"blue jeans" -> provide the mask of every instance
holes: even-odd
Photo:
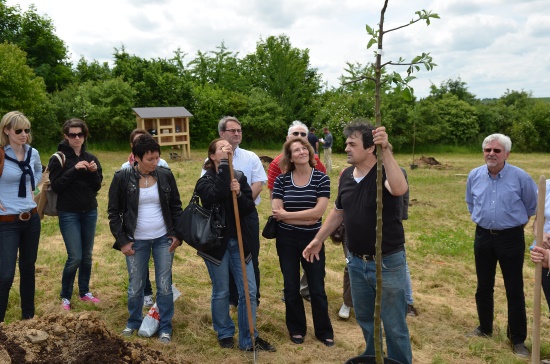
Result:
[[[133,329],[139,329],[141,325],[143,317],[142,309],[143,305],[144,289],[146,283],[149,261],[152,252],[155,272],[155,278],[157,290],[156,301],[160,318],[159,330],[159,334],[165,333],[172,334],[172,320],[174,313],[174,307],[172,287],[172,266],[174,254],[169,252],[169,248],[172,242],[166,235],[164,236],[150,240],[134,240],[133,245],[134,255],[126,257],[127,268],[129,276],[128,299],[128,307],[129,317],[127,321],[127,327]]]
[[[239,295],[238,314],[239,340],[239,345],[240,349],[252,348],[252,341],[250,335],[244,287],[238,243],[237,239],[230,239],[227,248],[219,266],[205,259],[206,264],[212,283],[212,291],[211,306],[213,326],[218,335],[218,339],[233,337],[235,330],[235,325],[229,314],[229,271],[233,274]],[[250,260],[246,265],[246,273],[248,284],[254,331],[254,337],[258,336],[256,329],[256,310],[257,306],[256,297],[256,286],[253,266]]]
[[[78,278],[79,296],[83,297],[86,293],[90,292],[89,285],[92,267],[92,256],[97,219],[97,209],[84,212],[73,212],[59,211],[59,225],[64,241],[68,255],[63,271],[62,276],[61,298],[71,299],[77,270],[78,270]]]
[[[34,317],[35,307],[34,303],[35,289],[35,263],[37,259],[37,253],[41,228],[40,219],[38,214],[33,214],[28,221],[0,222],[0,322],[4,322],[5,314],[7,310],[9,293],[14,280],[18,250],[19,252],[20,291],[22,319],[28,319]]]
[[[405,251],[382,257],[382,304],[381,317],[384,328],[387,346],[387,357],[404,364],[412,364],[412,352],[408,327],[406,322],[407,304],[405,298]],[[362,330],[366,343],[366,349],[363,355],[375,355],[374,330],[374,314],[376,291],[376,261],[365,261],[349,253],[348,258],[349,275],[351,286],[353,303],[356,319]]]
[[[412,282],[409,268],[407,262],[405,262],[406,277],[405,286],[406,301],[408,305],[413,305],[414,303],[413,293],[412,288]]]
[[[325,251],[324,246],[319,253],[319,259],[311,263],[306,261],[301,255],[304,249],[315,236],[315,232],[305,233],[290,232],[279,229],[276,241],[276,246],[280,265],[284,280],[285,311],[286,325],[290,336],[297,335],[305,336],[307,331],[307,323],[304,305],[300,290],[300,264],[307,277],[315,336],[320,340],[333,339],[334,335],[328,311],[328,301],[325,290]]]

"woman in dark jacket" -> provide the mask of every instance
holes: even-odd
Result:
[[[52,190],[58,194],[57,205],[59,216],[59,226],[68,254],[68,258],[65,264],[62,276],[61,298],[63,310],[71,310],[70,302],[77,270],[79,271],[78,282],[80,301],[98,303],[99,299],[93,296],[89,288],[92,266],[92,255],[97,219],[97,194],[101,186],[103,177],[101,166],[97,158],[86,150],[86,141],[89,134],[88,128],[85,122],[79,119],[69,119],[63,125],[64,140],[58,144],[58,151],[64,155],[65,159],[64,165],[57,157],[52,157],[49,162],[50,179]]]
[[[153,255],[157,293],[156,300],[160,315],[159,330],[159,339],[163,344],[171,341],[174,307],[172,285],[172,263],[175,249],[181,244],[174,234],[173,223],[182,213],[181,201],[175,179],[170,169],[158,166],[160,158],[160,146],[151,135],[143,135],[134,142],[132,149],[137,164],[132,168],[125,168],[115,173],[109,191],[108,214],[111,231],[116,240],[114,248],[119,249],[125,256],[129,276],[128,293],[128,305],[129,317],[125,328],[122,333],[125,336],[130,336],[140,328],[143,318],[142,309],[145,284],[150,256]]]
[[[234,344],[235,325],[229,314],[229,271],[234,275],[239,294],[238,317],[239,335],[239,346],[241,350],[251,351],[252,347],[245,299],[244,284],[241,265],[233,202],[233,192],[237,193],[237,199],[241,228],[250,300],[254,328],[256,319],[256,285],[249,244],[251,231],[244,218],[255,210],[255,206],[251,190],[243,173],[235,170],[235,178],[231,181],[228,160],[228,156],[233,154],[233,150],[230,144],[224,139],[216,139],[210,143],[208,151],[208,160],[205,166],[206,173],[197,181],[195,190],[205,208],[210,209],[213,204],[220,204],[225,215],[225,228],[221,246],[207,251],[198,253],[205,261],[212,283],[212,293],[211,306],[213,326],[217,333],[219,343],[222,348],[232,348]],[[275,351],[274,347],[260,338],[254,329],[256,350]]]

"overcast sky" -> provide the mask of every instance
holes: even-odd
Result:
[[[19,4],[24,11],[34,2],[39,14],[48,15],[53,21],[57,34],[68,46],[74,65],[82,55],[88,60],[109,61],[112,65],[114,49],[124,45],[128,53],[144,58],[170,58],[179,47],[187,55],[184,61],[190,62],[199,50],[203,52],[214,51],[223,41],[230,52],[239,52],[239,58],[254,52],[257,41],[286,33],[294,47],[309,50],[311,66],[317,68],[329,86],[336,86],[347,62],[366,64],[373,61],[373,51],[365,49],[368,41],[365,24],[376,27],[384,0],[236,0],[100,0],[86,1],[64,0],[7,0],[8,6]],[[405,24],[415,17],[414,11],[425,9],[439,14],[442,19],[433,21],[430,26],[418,23],[399,31],[389,33],[384,39],[384,61],[397,60],[400,56],[408,60],[422,52],[430,52],[438,66],[431,72],[421,71],[412,85],[418,98],[428,96],[430,83],[438,85],[443,81],[460,77],[478,98],[499,98],[507,89],[531,91],[535,97],[550,97],[550,0],[444,0],[434,1],[390,0],[386,16],[386,29]],[[400,72],[404,68],[391,68]]]

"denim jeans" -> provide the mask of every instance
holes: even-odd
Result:
[[[133,243],[134,254],[126,257],[127,268],[129,276],[128,297],[128,307],[129,317],[127,321],[127,327],[133,329],[138,329],[141,325],[143,317],[142,309],[143,305],[144,289],[146,283],[149,261],[152,252],[154,262],[155,278],[157,290],[156,301],[160,318],[159,329],[159,334],[165,333],[172,334],[172,320],[174,313],[174,307],[172,287],[172,266],[174,254],[169,252],[169,248],[172,242],[166,235],[155,239],[147,240],[135,240]]]
[[[307,324],[304,303],[300,291],[300,264],[307,277],[315,336],[320,340],[333,339],[334,335],[328,311],[328,301],[325,291],[325,251],[324,246],[319,253],[319,259],[311,263],[306,261],[301,255],[304,249],[315,236],[315,232],[299,234],[295,232],[289,232],[279,229],[276,244],[279,261],[284,280],[285,311],[286,325],[290,336],[297,335],[305,336],[307,331]]]
[[[385,333],[387,348],[387,357],[404,364],[412,364],[412,352],[408,327],[406,322],[407,304],[405,298],[405,252],[401,251],[382,258],[382,292],[381,317]],[[352,296],[356,319],[362,330],[366,343],[366,348],[364,355],[375,355],[374,330],[374,315],[376,291],[376,261],[365,261],[351,253],[348,257],[348,265]]]
[[[409,268],[407,262],[405,262],[406,277],[405,286],[406,301],[408,305],[413,305],[414,303],[413,293],[412,288],[412,282]]]
[[[255,209],[254,212],[243,218],[246,219],[246,225],[250,228],[250,233],[253,238],[250,242],[250,246],[255,279],[256,281],[256,293],[257,305],[259,305],[260,295],[260,281],[259,258],[260,244],[259,233],[260,235],[259,226],[259,218],[258,213]],[[234,304],[238,303],[239,299],[238,290],[231,272],[230,273],[230,302]]]
[[[34,303],[35,289],[35,263],[37,259],[37,253],[41,228],[40,219],[38,214],[34,214],[28,221],[0,222],[0,322],[4,322],[5,314],[7,309],[9,293],[14,280],[18,250],[19,252],[20,291],[22,319],[28,319],[34,317],[35,307]]]
[[[500,235],[494,235],[477,227],[475,236],[474,247],[477,280],[476,303],[480,325],[479,328],[483,333],[492,334],[493,330],[494,302],[494,290],[497,261],[502,271],[508,306],[508,328],[510,341],[514,344],[524,343],[527,335],[527,325],[525,299],[523,284],[523,268],[525,249],[524,231],[522,227]]]
[[[83,297],[86,293],[90,292],[89,285],[92,267],[92,256],[97,219],[97,209],[84,212],[73,212],[59,211],[59,225],[64,241],[68,255],[63,271],[62,276],[61,298],[71,299],[77,270],[78,270],[78,278],[79,296]]]
[[[239,339],[239,346],[241,349],[252,348],[252,341],[250,335],[244,287],[238,243],[237,239],[230,239],[225,253],[219,266],[205,259],[206,264],[212,283],[212,289],[211,308],[213,325],[214,329],[217,333],[218,339],[233,337],[235,330],[235,325],[229,314],[229,272],[233,273],[239,294],[238,315]],[[250,260],[246,265],[246,273],[248,284],[254,331],[254,337],[258,336],[256,329],[256,286],[253,266]]]

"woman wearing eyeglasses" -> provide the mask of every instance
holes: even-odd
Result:
[[[65,155],[65,162],[63,166],[57,157],[52,157],[49,162],[50,180],[53,191],[58,194],[57,205],[60,230],[64,240],[68,255],[62,274],[61,291],[62,309],[71,310],[71,300],[75,278],[78,269],[78,280],[79,296],[81,301],[97,303],[101,300],[92,295],[89,287],[92,265],[92,255],[97,219],[97,201],[96,197],[103,179],[101,166],[97,158],[86,150],[86,141],[89,134],[88,128],[85,122],[79,119],[70,119],[63,124],[63,139],[58,146],[58,151]]]
[[[32,139],[30,133],[31,124],[23,114],[17,111],[13,111],[4,115],[0,123],[0,180],[0,322],[3,322],[7,310],[9,293],[14,280],[16,265],[19,265],[20,279],[20,295],[22,319],[29,319],[34,317],[35,269],[41,227],[40,220],[33,197],[33,190],[40,180],[42,175],[42,168],[38,151],[30,146]]]

